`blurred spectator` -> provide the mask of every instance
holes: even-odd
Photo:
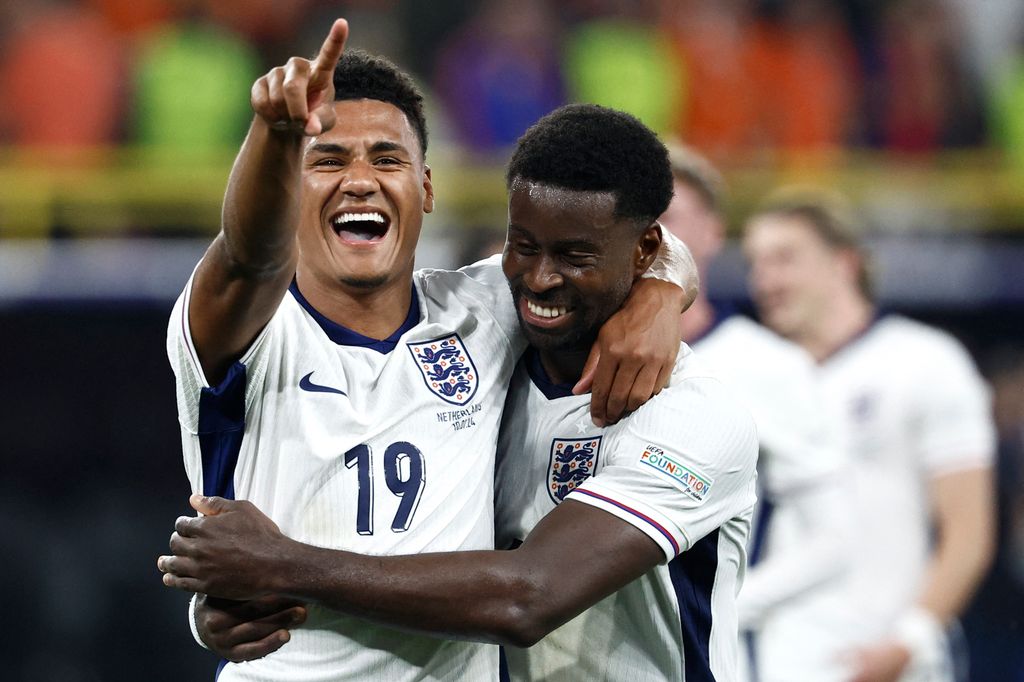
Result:
[[[686,84],[686,95],[677,111],[674,127],[687,143],[718,160],[738,154],[756,140],[756,130],[761,112],[761,100],[753,76],[751,48],[752,20],[751,0],[668,0],[663,7],[663,24],[673,35],[675,48],[683,61]]]
[[[607,0],[593,3],[595,16],[576,25],[566,36],[564,69],[570,96],[575,101],[590,102],[626,111],[636,116],[655,131],[663,134],[672,131],[683,98],[685,79],[683,65],[668,35],[653,24],[645,9],[648,3],[625,0]]]
[[[883,145],[888,149],[905,152],[924,152],[946,147],[981,143],[983,135],[982,113],[978,104],[980,98],[968,68],[962,38],[963,29],[950,7],[942,0],[899,0],[883,11],[878,35],[882,70],[880,74],[881,108],[874,123],[878,128]]]
[[[134,65],[135,95],[135,124],[137,141],[160,149],[199,152],[234,148],[243,137],[251,114],[249,95],[250,86],[260,72],[260,62],[254,49],[242,39],[226,30],[194,21],[188,21],[166,26],[143,39]]]
[[[157,27],[161,24],[171,21],[183,8],[184,3],[180,0],[86,0],[86,4],[90,5],[103,15],[113,28],[122,33],[136,35]]]
[[[756,80],[756,91],[760,97],[760,124],[764,129],[762,141],[770,147],[790,150],[802,150],[836,148],[845,143],[855,97],[858,70],[852,45],[833,4],[824,0],[791,0],[782,6],[776,18],[759,22],[753,41],[753,75]]]
[[[541,0],[522,0],[513,4],[497,0],[488,0],[472,18],[457,32],[438,56],[435,79],[435,85],[463,142],[482,149],[493,149],[512,145],[527,128],[548,112],[565,102],[558,45],[558,25],[547,4]]]
[[[15,144],[76,147],[109,144],[117,137],[124,107],[122,86],[125,56],[115,31],[93,10],[73,3],[47,2],[27,10],[20,28],[16,29],[0,58],[0,89],[5,99],[4,125]]]

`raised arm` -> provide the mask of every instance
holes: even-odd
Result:
[[[195,274],[189,304],[189,324],[198,356],[208,380],[215,383],[247,348],[271,318],[294,275],[297,253],[295,236],[298,228],[302,149],[307,136],[316,135],[334,126],[333,70],[341,55],[348,32],[347,21],[337,20],[314,61],[292,57],[285,66],[276,67],[255,82],[250,95],[255,116],[231,172],[222,210],[222,229],[209,248]]]
[[[210,516],[178,519],[171,547],[177,556],[159,558],[166,585],[237,599],[248,599],[270,594],[288,595],[403,629],[454,639],[468,639],[529,647],[547,633],[654,567],[666,557],[660,547],[639,529],[602,510],[569,499],[543,518],[518,549],[507,551],[483,551],[379,557],[308,546],[283,536],[274,523],[248,502],[193,496],[193,506]]]

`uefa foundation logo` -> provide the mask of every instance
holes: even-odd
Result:
[[[464,344],[457,334],[452,334],[422,343],[407,343],[428,388],[448,403],[456,405],[464,405],[469,402],[477,390],[479,379],[475,366]]]

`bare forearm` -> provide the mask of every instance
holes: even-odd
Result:
[[[405,630],[452,639],[464,639],[522,646],[531,645],[551,628],[535,623],[540,592],[528,572],[519,566],[513,552],[484,551],[385,557],[359,555],[296,543],[270,585],[273,591],[320,604],[332,609]]]
[[[256,117],[235,162],[229,180],[222,212],[223,238],[225,253],[234,269],[242,276],[255,276],[293,266],[301,184],[301,154],[303,138],[294,132],[274,131],[261,117]]]
[[[994,489],[991,471],[986,468],[947,475],[933,482],[932,488],[937,524],[937,542],[928,571],[926,583],[917,604],[930,612],[943,623],[947,623],[961,613],[990,565],[994,552]]]

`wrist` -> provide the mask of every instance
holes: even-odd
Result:
[[[196,610],[198,600],[200,596],[198,593],[194,593],[190,601],[188,609],[188,620],[191,633],[196,643],[205,649],[210,650],[210,648],[203,640],[199,632],[198,627]]]

